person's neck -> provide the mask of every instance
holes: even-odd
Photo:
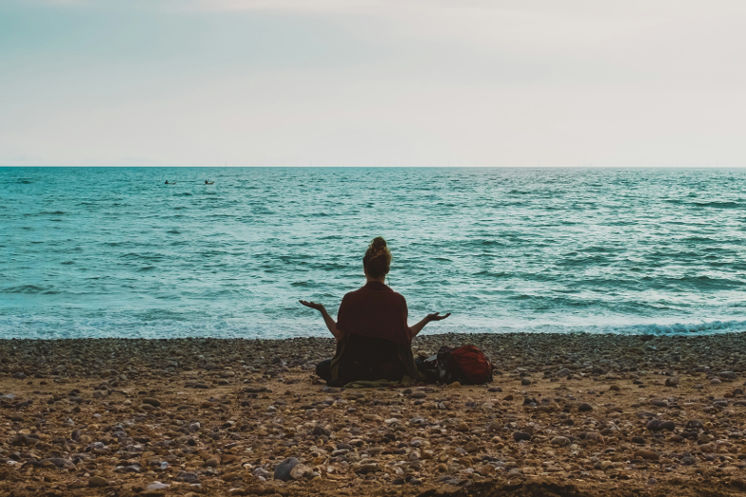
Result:
[[[376,282],[378,283],[385,284],[385,275],[380,277],[372,277],[368,275],[366,275],[366,282]]]

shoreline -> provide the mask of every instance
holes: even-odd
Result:
[[[0,339],[0,494],[5,495],[260,495],[474,495],[640,496],[743,495],[746,483],[746,333],[701,336],[504,334],[452,334],[419,336],[413,343],[414,353],[432,354],[442,345],[475,344],[486,352],[497,368],[493,383],[481,386],[433,385],[381,389],[329,388],[313,375],[314,365],[334,353],[332,338],[258,339]],[[290,456],[300,461],[288,482],[272,478],[277,465]]]

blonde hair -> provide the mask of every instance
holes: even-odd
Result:
[[[365,273],[371,277],[378,278],[385,275],[389,272],[392,256],[385,240],[381,237],[376,237],[371,242],[363,258],[363,262]]]

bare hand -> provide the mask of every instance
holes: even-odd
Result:
[[[444,319],[450,316],[451,314],[450,312],[442,315],[441,314],[436,312],[437,313],[432,313],[427,315],[426,318],[428,321],[439,321]]]
[[[321,312],[323,312],[325,309],[324,305],[322,304],[317,303],[303,300],[299,300],[299,302],[303,305],[317,310]]]

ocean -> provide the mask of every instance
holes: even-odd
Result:
[[[466,332],[533,332],[651,334],[706,334],[746,331],[746,169],[424,168],[189,168],[0,168],[0,338],[136,337],[141,338],[208,337],[282,338],[304,336],[329,336],[318,313],[297,303],[302,298],[324,303],[334,316],[342,295],[363,285],[362,256],[371,238],[386,237],[394,257],[387,284],[407,298],[411,325],[432,311],[453,312],[449,319],[428,325],[423,333]]]

